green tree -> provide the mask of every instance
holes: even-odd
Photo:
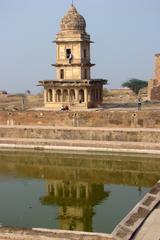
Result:
[[[148,83],[147,81],[142,80],[134,78],[133,78],[131,79],[130,79],[127,81],[123,83],[122,84],[123,87],[127,87],[131,89],[135,94],[138,94],[139,90],[145,87],[147,87]]]

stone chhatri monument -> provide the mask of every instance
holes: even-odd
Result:
[[[101,79],[91,79],[91,67],[95,65],[90,62],[90,46],[91,42],[90,37],[86,32],[86,23],[84,17],[80,15],[73,4],[72,4],[68,12],[62,19],[60,24],[61,28],[60,32],[57,34],[55,42],[56,44],[56,64],[52,64],[52,66],[56,67],[56,80],[49,80],[39,81],[40,85],[44,87],[44,107],[52,109],[60,109],[64,106],[66,106],[70,109],[82,109],[95,108],[99,107],[102,103],[103,99],[103,85],[107,83],[107,80]]]
[[[156,54],[155,55],[155,77],[152,79],[148,81],[148,98],[151,100],[160,100],[160,53]]]

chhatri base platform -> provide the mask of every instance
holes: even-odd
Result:
[[[67,106],[70,109],[82,109],[80,110],[99,107],[102,103],[103,99],[103,91],[102,86],[107,83],[107,80],[101,79],[94,79],[86,80],[88,79],[78,80],[80,79],[75,80],[71,79],[73,80],[49,80],[39,81],[39,86],[43,86],[44,88],[44,102],[45,108],[56,110],[60,110],[63,106]]]

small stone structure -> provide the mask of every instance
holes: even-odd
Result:
[[[86,23],[84,17],[80,15],[74,6],[72,5],[69,10],[67,14],[62,18],[61,23],[61,29],[57,36],[55,41],[56,45],[56,64],[52,64],[56,69],[56,80],[49,80],[39,81],[40,85],[44,87],[44,105],[46,108],[67,110],[70,109],[84,109],[98,107],[100,106],[103,100],[103,84],[107,84],[107,80],[101,79],[91,79],[91,67],[95,65],[90,62],[90,46],[91,42],[90,37],[86,32]]]
[[[151,100],[160,100],[160,53],[156,54],[155,55],[155,77],[152,79],[148,81],[148,99]]]

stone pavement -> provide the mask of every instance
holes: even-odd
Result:
[[[135,237],[134,240],[160,240],[160,203],[153,211],[146,220]]]
[[[116,240],[160,240],[160,181],[158,181],[155,185],[133,209],[128,214],[116,227],[112,233],[113,239]]]
[[[24,229],[0,227],[0,240],[112,240],[112,236],[110,234],[96,233],[79,232],[73,231],[58,230],[44,229]]]

